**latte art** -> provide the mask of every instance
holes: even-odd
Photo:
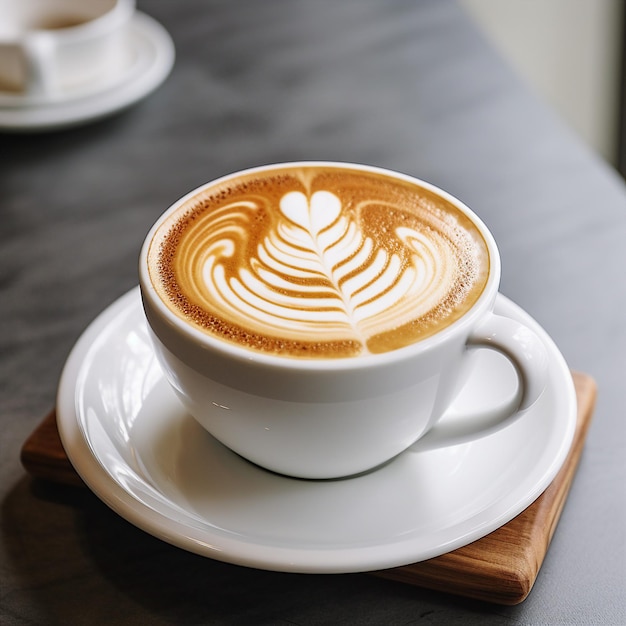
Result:
[[[293,191],[280,198],[277,227],[269,231],[251,254],[231,272],[229,262],[237,253],[236,247],[247,248],[247,237],[259,208],[252,203],[225,205],[221,211],[211,213],[188,242],[191,247],[181,269],[191,277],[190,286],[197,304],[258,333],[282,336],[296,341],[304,335],[317,341],[348,340],[366,344],[369,337],[394,328],[400,323],[425,314],[444,299],[454,279],[456,256],[444,238],[434,236],[430,239],[410,228],[398,227],[392,246],[377,246],[372,236],[365,234],[356,221],[343,214],[340,200],[329,191],[316,191],[309,200],[302,192]],[[180,243],[180,254],[185,254],[187,245]],[[200,239],[203,245],[194,245]]]
[[[344,357],[393,350],[427,337],[461,316],[481,294],[488,271],[488,256],[485,244],[474,225],[455,207],[426,189],[377,174],[329,167],[281,169],[239,178],[207,189],[183,204],[159,229],[150,249],[151,278],[162,299],[175,313],[210,334],[254,350],[304,357]]]

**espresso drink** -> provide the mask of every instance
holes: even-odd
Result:
[[[161,299],[176,315],[210,335],[251,350],[301,358],[355,357],[397,349],[429,337],[455,321],[472,307],[484,289],[489,271],[489,253],[477,226],[450,202],[418,184],[378,173],[327,165],[300,165],[247,173],[210,186],[188,199],[160,225],[150,245],[148,260],[151,280]]]

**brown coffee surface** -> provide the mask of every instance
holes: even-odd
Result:
[[[89,18],[68,16],[55,16],[42,19],[33,24],[33,29],[40,30],[58,30],[75,27],[83,24],[90,20]]]
[[[426,338],[455,322],[474,305],[486,285],[490,264],[487,246],[476,225],[452,203],[421,185],[379,173],[328,166],[289,166],[242,175],[211,185],[186,200],[159,227],[149,247],[148,261],[151,280],[162,301],[179,317],[212,336],[254,351],[304,358],[352,357],[395,350]]]

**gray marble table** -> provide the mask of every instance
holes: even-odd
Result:
[[[165,25],[176,43],[177,61],[171,76],[157,92],[127,112],[91,125],[50,134],[0,134],[0,624],[167,624],[171,623],[340,624],[626,624],[624,409],[626,378],[626,189],[621,179],[574,136],[491,49],[463,11],[451,1],[354,0],[266,1],[139,0],[139,8]],[[572,368],[593,374],[599,386],[597,409],[577,476],[534,590],[523,604],[506,609],[361,575],[299,575],[265,572],[212,561],[165,544],[124,521],[88,492],[31,480],[19,463],[19,450],[25,438],[53,405],[60,370],[73,343],[92,318],[135,283],[138,248],[150,224],[174,199],[211,178],[251,165],[297,159],[329,159],[361,162],[392,168],[432,181],[466,201],[490,226],[499,243],[503,261],[502,291],[535,317],[552,336]]]

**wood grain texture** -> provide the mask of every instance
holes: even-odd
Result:
[[[63,484],[77,486],[86,486],[74,469],[66,454],[61,441],[56,422],[56,412],[52,410],[26,440],[21,450],[21,461],[26,470],[35,477]]]
[[[499,604],[513,605],[521,602],[529,595],[542,564],[569,491],[583,447],[595,405],[596,385],[592,378],[582,373],[573,373],[578,403],[578,419],[574,442],[563,466],[549,487],[532,505],[504,526],[475,542],[444,555],[426,561],[375,573],[379,576],[427,588]],[[56,413],[52,411],[24,443],[21,453],[22,463],[29,473],[38,478],[75,486],[85,486],[74,470],[63,449],[56,423]]]

